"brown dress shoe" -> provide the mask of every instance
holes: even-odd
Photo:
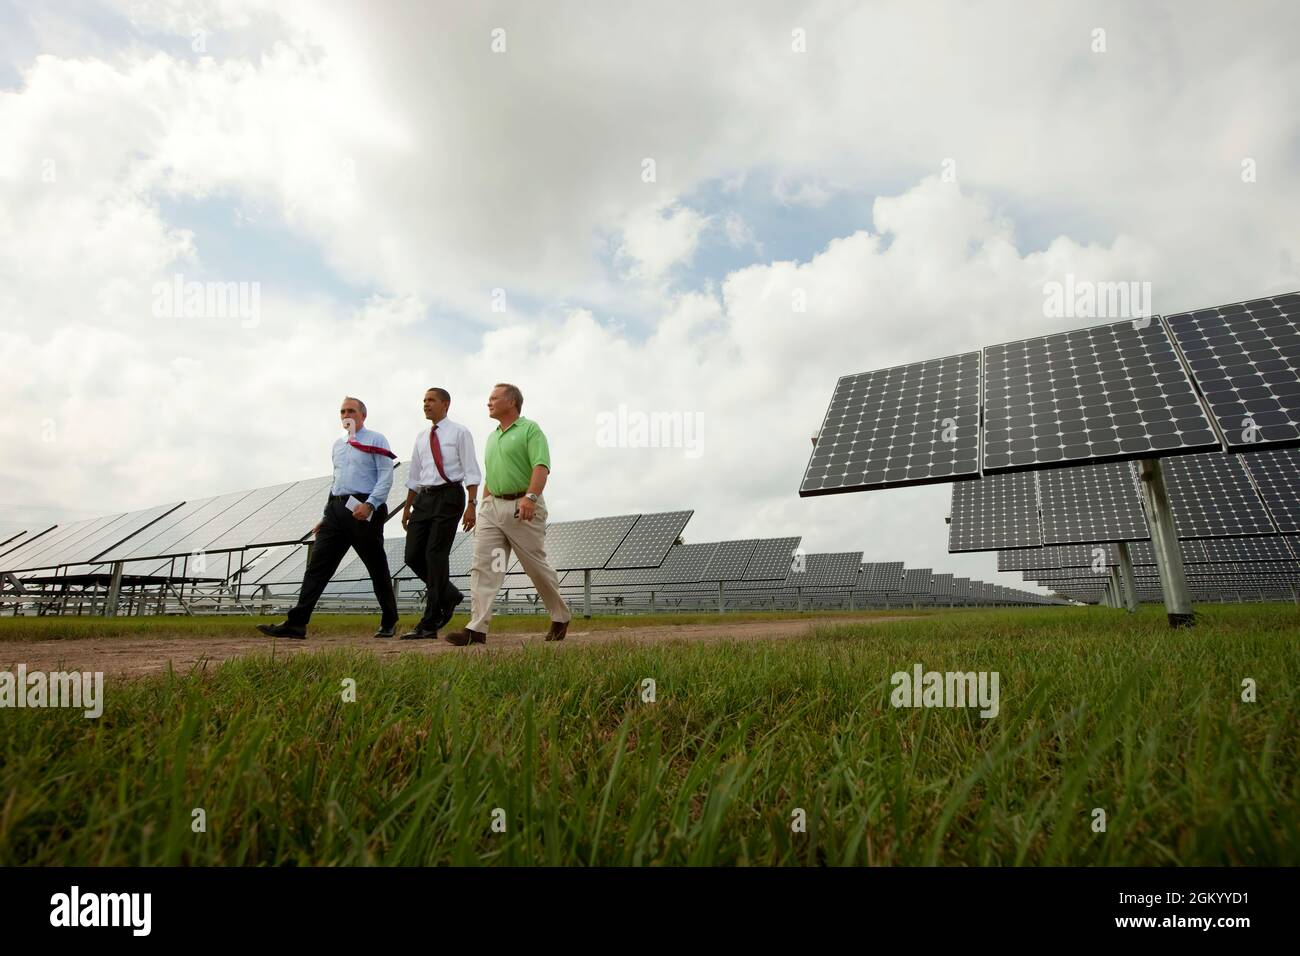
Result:
[[[545,637],[545,641],[559,641],[564,639],[566,635],[569,622],[558,622],[552,621],[550,628]]]
[[[465,630],[451,632],[443,636],[445,641],[457,646],[464,646],[473,643],[482,644],[486,642],[486,634],[482,632],[478,632],[468,628],[463,629]]]

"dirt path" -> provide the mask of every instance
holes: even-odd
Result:
[[[169,664],[180,674],[195,667],[256,653],[269,654],[286,655],[348,649],[365,649],[385,658],[401,654],[484,653],[515,649],[542,642],[542,623],[536,633],[501,633],[490,635],[487,644],[460,649],[441,641],[410,641],[374,639],[369,633],[312,637],[305,641],[267,638],[253,631],[215,637],[183,637],[101,638],[0,644],[0,669],[12,670],[21,662],[31,671],[79,670],[131,677],[165,672]],[[875,624],[912,619],[907,615],[825,620],[779,620],[690,625],[648,626],[583,630],[581,620],[573,621],[565,641],[552,646],[565,650],[609,642],[655,644],[676,641],[701,642],[776,639],[804,636],[818,627],[848,624]]]

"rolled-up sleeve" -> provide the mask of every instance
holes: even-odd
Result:
[[[459,429],[458,452],[464,473],[464,485],[469,486],[482,485],[482,475],[477,461],[474,444],[470,430],[463,427]]]
[[[376,509],[386,503],[394,478],[394,462],[386,456],[375,455],[375,465],[377,472],[376,484],[366,502]],[[385,437],[381,435],[377,435],[374,442],[375,445],[391,451],[390,445]]]
[[[420,466],[419,459],[419,455],[421,443],[421,436],[417,435],[409,462],[407,476],[405,484],[409,490],[418,492],[420,487],[417,481],[417,471]]]

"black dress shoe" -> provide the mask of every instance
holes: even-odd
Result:
[[[436,639],[438,636],[438,630],[429,630],[417,625],[414,629],[401,635],[401,640]]]
[[[438,630],[446,626],[455,614],[457,607],[464,601],[464,594],[458,591],[458,597],[446,607],[445,611],[438,623]]]
[[[381,625],[374,634],[373,637],[378,638],[390,638],[394,637],[396,624],[385,627]]]
[[[290,624],[286,621],[278,624],[257,624],[257,629],[268,636],[301,639],[306,639],[306,632],[304,627]]]

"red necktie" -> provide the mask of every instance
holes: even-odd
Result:
[[[446,483],[450,484],[451,482],[444,469],[442,451],[440,445],[440,441],[437,435],[437,430],[438,426],[435,423],[430,430],[430,446],[436,468],[441,477]]]

